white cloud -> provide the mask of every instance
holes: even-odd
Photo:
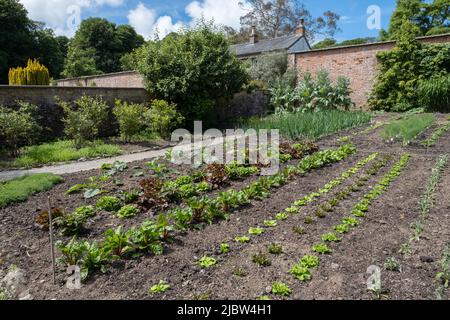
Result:
[[[154,29],[154,33],[158,33],[159,38],[163,38],[172,32],[176,32],[182,28],[183,27],[183,23],[182,22],[178,22],[174,24],[172,20],[172,17],[168,16],[163,16],[159,18],[155,24]]]
[[[135,28],[137,33],[143,35],[146,39],[150,39],[154,37],[157,32],[160,38],[166,37],[165,36],[170,33],[179,30],[183,26],[183,22],[178,22],[174,23],[172,17],[168,16],[162,16],[158,18],[155,10],[147,8],[143,3],[139,3],[135,9],[130,10],[127,16],[129,24]]]
[[[193,20],[200,19],[203,17],[208,20],[213,19],[218,24],[230,26],[234,28],[240,28],[240,17],[246,14],[250,8],[246,1],[236,0],[203,0],[202,2],[198,1],[194,1],[187,5],[186,12]],[[239,6],[239,2],[243,2],[243,6]]]
[[[80,22],[80,18],[82,10],[91,10],[103,6],[117,7],[123,4],[125,0],[20,0],[27,10],[31,19],[44,22],[46,26],[54,29],[56,34],[72,36],[75,32]]]
[[[148,9],[143,3],[139,3],[135,9],[130,10],[127,16],[130,25],[135,28],[136,32],[142,35],[147,39],[152,36],[153,32],[154,25],[156,21],[156,13],[153,9]]]

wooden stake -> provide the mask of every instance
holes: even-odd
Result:
[[[50,240],[51,250],[52,265],[53,277],[53,285],[56,285],[56,271],[55,254],[54,249],[53,230],[52,210],[50,196],[48,196],[48,207],[49,227]]]

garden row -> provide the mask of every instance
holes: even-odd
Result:
[[[63,261],[68,264],[76,262],[84,270],[86,275],[95,270],[99,270],[111,259],[125,258],[138,254],[153,253],[161,255],[164,242],[168,241],[173,231],[195,227],[203,223],[211,223],[215,220],[225,218],[233,210],[249,204],[249,201],[261,199],[268,197],[271,191],[287,183],[292,177],[324,166],[328,164],[340,161],[356,151],[352,145],[345,145],[337,149],[317,152],[301,160],[297,166],[287,166],[277,175],[270,177],[261,177],[246,187],[239,191],[233,189],[220,193],[216,198],[196,198],[186,201],[187,206],[174,209],[165,214],[159,214],[156,219],[144,221],[139,227],[126,230],[120,227],[114,230],[108,230],[105,234],[105,239],[101,245],[84,241],[79,242],[73,239],[66,245],[60,244]],[[92,263],[93,254],[97,263]]]

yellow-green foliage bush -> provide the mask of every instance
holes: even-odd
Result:
[[[36,59],[34,60],[28,59],[27,67],[23,68],[21,67],[15,68],[11,68],[9,71],[9,85],[49,85],[50,81],[49,71],[45,66],[39,63]]]

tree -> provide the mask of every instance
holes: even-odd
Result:
[[[7,84],[8,70],[25,64],[29,58],[37,59],[49,68],[50,74],[54,79],[60,77],[67,51],[64,47],[66,46],[68,39],[65,37],[55,37],[53,31],[45,28],[43,23],[33,21],[28,18],[28,13],[22,4],[16,0],[0,0],[0,83]]]
[[[263,37],[268,37],[273,38],[289,34],[295,31],[301,19],[304,19],[307,30],[307,36],[310,41],[313,41],[317,35],[321,35],[333,37],[339,29],[337,23],[340,17],[336,13],[329,11],[324,12],[322,16],[315,18],[314,19],[303,3],[295,0],[248,0],[251,7],[250,11],[245,15],[241,17],[241,26],[249,28],[253,25],[257,26],[259,31]]]
[[[211,24],[202,21],[194,27],[183,30],[178,34],[172,33],[163,39],[149,42],[138,55],[141,58],[137,62],[137,69],[144,76],[146,88],[155,98],[167,100],[168,102],[177,104],[179,110],[188,120],[201,119],[211,111],[216,99],[230,96],[234,93],[240,91],[244,83],[248,81],[248,76],[243,65],[229,49],[229,44],[224,34],[220,32]]]
[[[332,47],[336,45],[337,43],[338,42],[334,39],[330,38],[327,38],[323,40],[314,44],[312,48],[315,49],[322,49]]]
[[[397,6],[391,18],[389,27],[387,31],[383,30],[381,33],[382,40],[396,39],[401,26],[404,20],[408,20],[414,25],[418,27],[416,36],[439,34],[450,32],[450,0],[434,0],[431,2],[427,2],[423,0],[397,0]]]
[[[74,77],[78,76],[89,75],[93,72],[107,73],[116,72],[121,70],[120,60],[122,56],[143,44],[145,40],[130,26],[117,26],[113,23],[105,19],[97,18],[91,18],[83,20],[73,39],[69,43],[68,55],[64,70],[64,75]],[[80,64],[79,59],[82,59],[88,62],[88,66],[84,67]]]
[[[33,32],[35,28],[35,24],[28,18],[26,9],[24,7],[18,0],[0,0],[0,78],[0,83],[4,84],[8,84],[8,71],[10,67],[16,67],[25,63],[30,56],[30,52],[34,51],[33,42]]]

